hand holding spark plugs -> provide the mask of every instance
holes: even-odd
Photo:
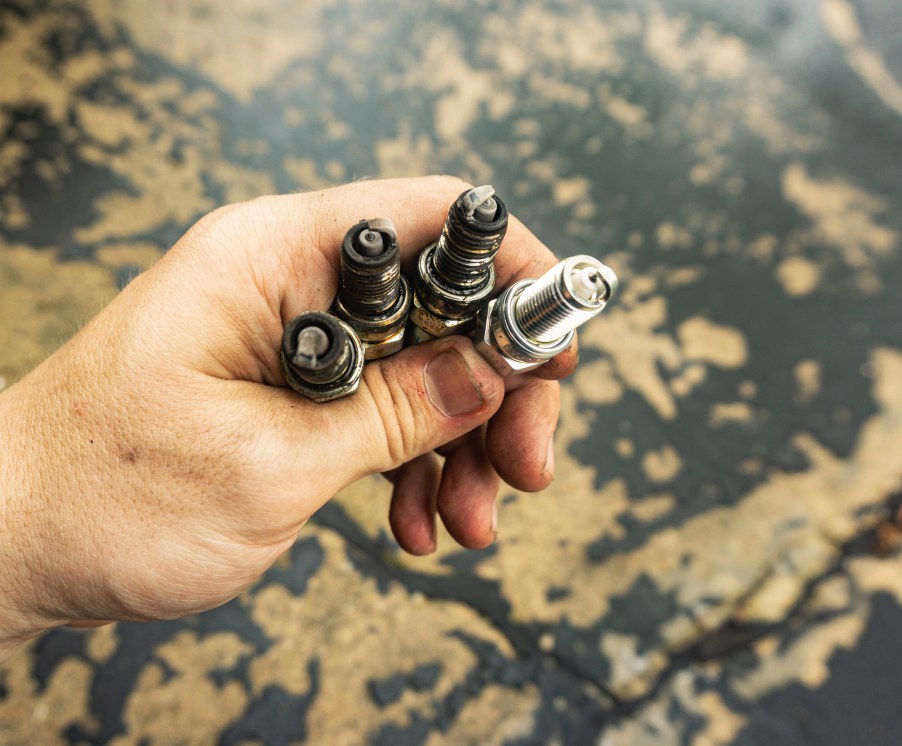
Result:
[[[450,205],[472,189],[450,177],[362,182],[310,194],[267,197],[217,210],[201,220],[152,268],[140,276],[65,345],[0,397],[0,660],[23,641],[52,626],[116,619],[175,618],[217,606],[242,592],[291,545],[308,519],[340,489],[369,474],[384,472],[394,484],[388,519],[401,546],[416,555],[436,549],[436,513],[459,544],[474,548],[489,544],[498,533],[495,500],[500,478],[521,490],[542,490],[554,476],[552,439],[559,407],[557,380],[571,373],[576,363],[575,342],[546,363],[522,375],[503,377],[466,336],[455,334],[397,349],[399,341],[426,337],[398,324],[419,304],[432,316],[454,304],[416,295],[419,252],[442,234]],[[491,238],[479,257],[460,253],[458,231],[433,248],[430,272],[443,282],[459,277],[469,298],[485,290],[468,272],[491,264],[494,287],[505,289],[491,307],[466,309],[472,334],[481,310],[492,339],[478,338],[477,346],[496,344],[513,319],[536,345],[546,345],[539,299],[527,300],[527,289],[505,306],[505,293],[555,266],[555,257],[512,216],[503,240]],[[306,386],[328,386],[332,368],[359,378],[355,394],[320,405],[288,388],[283,355]],[[561,287],[587,303],[611,290],[605,276],[575,270]],[[362,226],[351,248],[361,261],[341,270],[344,236],[361,216],[387,216]],[[295,317],[332,310],[342,316],[321,324],[291,324]],[[380,269],[397,252],[411,282]],[[484,199],[471,212],[489,226],[499,219]],[[360,293],[338,291],[341,272],[356,276]],[[332,340],[350,328],[353,349],[332,351]]]
[[[475,336],[476,348],[502,377],[535,369],[571,346],[576,329],[602,311],[619,285],[612,269],[589,255],[577,255],[560,262],[536,280],[524,278],[505,290],[497,300],[490,300],[495,290],[494,259],[507,229],[508,211],[489,184],[466,190],[452,203],[440,237],[422,250],[417,260],[412,309],[409,287],[402,273],[395,229],[390,219],[363,220],[348,231],[341,246],[341,281],[333,306],[338,318],[319,312],[308,312],[287,324],[282,341],[282,364],[289,386],[313,401],[323,402],[353,394],[357,389],[365,361],[398,352],[403,347],[409,312],[410,330],[406,338],[408,344],[460,333]]]

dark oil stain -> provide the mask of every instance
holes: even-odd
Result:
[[[423,691],[431,689],[437,681],[442,671],[442,665],[439,661],[418,666],[411,671],[396,674],[380,679],[373,679],[368,682],[368,689],[373,700],[379,707],[384,707],[398,700],[406,689],[417,691]]]
[[[902,656],[902,609],[892,597],[879,592],[874,596],[866,630],[855,647],[835,653],[829,662],[830,674],[826,683],[814,690],[799,683],[779,688],[764,696],[741,713],[750,719],[750,723],[734,742],[743,746],[764,743],[815,743],[829,746],[853,743],[896,744],[902,723],[902,695],[898,686],[898,662]]]
[[[302,695],[293,695],[276,686],[269,686],[258,696],[253,699],[239,719],[225,728],[219,742],[225,746],[245,743],[249,741],[259,741],[266,744],[286,744],[304,741],[307,735],[306,716],[318,692],[320,678],[319,663],[316,659],[308,663],[307,668],[312,687]]]

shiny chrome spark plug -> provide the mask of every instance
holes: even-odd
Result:
[[[486,185],[473,188],[460,195],[450,208],[441,236],[420,253],[414,284],[414,298],[410,316],[414,340],[419,341],[455,334],[465,334],[473,331],[476,314],[487,302],[495,287],[494,259],[507,229],[508,211],[503,201],[495,195],[493,187]]]
[[[577,328],[601,312],[617,289],[618,281],[613,270],[591,256],[579,255],[561,261],[538,279],[520,281],[509,287],[496,299],[492,301],[478,314],[475,345],[478,350],[502,376],[525,372],[541,365],[564,350],[571,344]]]
[[[395,227],[389,219],[373,219],[360,221],[348,231],[341,246],[341,277],[339,289],[333,305],[333,312],[355,330],[363,345],[366,360],[377,359],[399,351],[403,344],[412,295],[406,279],[401,274],[400,255]]]
[[[352,328],[331,314],[318,311],[311,311],[294,318],[284,328],[281,350],[281,363],[288,383],[294,390],[315,402],[325,402],[352,394],[358,389],[364,363],[364,352],[362,344]]]

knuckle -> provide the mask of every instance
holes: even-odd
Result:
[[[470,187],[474,186],[469,182],[454,174],[439,174],[433,178],[443,181],[450,186]]]
[[[441,174],[433,177],[440,186],[449,189],[456,189],[459,191],[464,191],[473,188],[473,184],[455,175],[447,174]]]
[[[196,221],[177,244],[173,247],[172,252],[180,252],[186,250],[193,252],[213,252],[218,255],[222,246],[228,244],[230,235],[234,233],[232,229],[242,211],[243,206],[240,202],[219,207],[209,212]]]
[[[233,203],[218,207],[202,216],[190,229],[189,234],[196,233],[203,235],[219,229],[223,225],[231,220],[241,209],[241,203]]]
[[[396,380],[392,368],[376,364],[366,366],[364,373],[365,387],[373,402],[373,412],[376,419],[375,428],[383,436],[379,442],[377,458],[379,471],[383,471],[396,466],[410,459],[416,452],[422,430],[422,424],[413,403],[405,393],[406,386],[400,381]]]

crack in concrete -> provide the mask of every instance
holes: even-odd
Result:
[[[420,593],[429,598],[462,603],[483,619],[506,638],[516,653],[523,658],[551,660],[562,671],[571,676],[578,685],[591,685],[600,695],[616,704],[618,699],[609,689],[574,666],[571,661],[550,651],[543,650],[540,641],[541,633],[530,625],[511,622],[509,615],[509,604],[497,591],[497,583],[479,578],[472,574],[462,577],[456,574],[444,577],[412,571],[384,561],[383,555],[388,546],[387,542],[369,537],[338,505],[330,504],[320,510],[314,519],[317,524],[339,534],[347,544],[366,557],[372,565],[361,570],[380,579],[389,579],[399,582],[410,592]]]
[[[627,719],[643,706],[656,698],[667,684],[680,672],[696,664],[726,659],[750,647],[759,640],[769,635],[783,631],[802,615],[821,586],[836,576],[845,574],[845,566],[850,558],[873,555],[882,521],[878,520],[871,526],[839,545],[839,552],[833,563],[821,573],[809,579],[798,598],[783,618],[774,623],[740,624],[730,620],[683,650],[670,656],[670,664],[656,679],[649,691],[640,697],[627,701],[618,701],[613,718],[614,722]],[[883,521],[894,518],[902,507],[902,491],[891,495],[885,500],[880,514]],[[751,588],[744,598],[750,597],[755,588]]]
[[[688,647],[669,656],[669,664],[656,678],[646,694],[632,699],[620,698],[599,680],[576,666],[566,657],[542,649],[540,632],[535,625],[514,623],[510,620],[509,605],[498,592],[497,583],[479,578],[475,574],[440,576],[416,572],[385,561],[385,553],[392,547],[388,539],[371,537],[337,505],[328,505],[316,517],[316,523],[340,535],[349,547],[367,560],[368,566],[360,569],[381,583],[390,580],[401,583],[410,593],[421,593],[425,597],[464,604],[505,637],[518,656],[527,660],[543,659],[552,663],[578,686],[588,686],[611,703],[608,725],[624,720],[655,699],[676,674],[696,664],[728,658],[749,647],[762,638],[785,629],[801,616],[820,586],[844,571],[845,564],[850,558],[870,554],[878,535],[880,520],[840,545],[837,557],[823,572],[809,579],[799,597],[784,617],[779,622],[742,624],[730,621],[711,631]],[[879,515],[884,519],[895,515],[902,505],[902,492],[888,496]],[[766,582],[771,573],[765,571],[734,604],[735,609]]]

